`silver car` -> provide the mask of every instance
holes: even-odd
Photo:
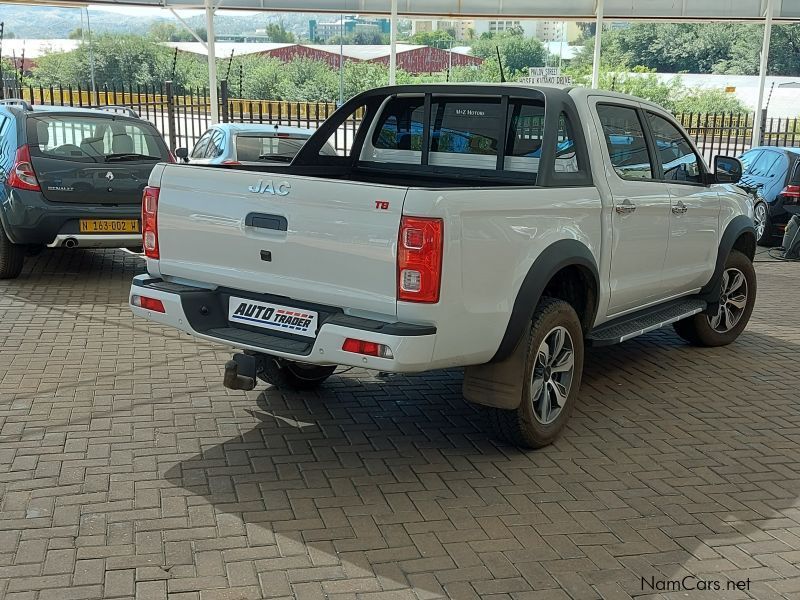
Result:
[[[224,164],[229,165],[274,162],[289,163],[315,130],[303,128],[268,124],[242,124],[226,123],[212,126],[201,137],[190,152],[180,147],[175,154],[186,162],[199,165],[207,164],[212,165]],[[331,144],[327,143],[323,148],[322,153],[327,155],[336,156],[337,152]]]

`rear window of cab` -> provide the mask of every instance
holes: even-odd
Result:
[[[27,117],[26,127],[29,147],[32,155],[49,158],[81,162],[137,161],[168,161],[169,153],[159,133],[149,123],[130,120],[88,115],[37,115]]]
[[[361,160],[416,165],[422,165],[422,153],[427,150],[429,166],[512,172],[514,176],[535,182],[538,174],[544,136],[545,105],[543,101],[510,99],[507,106],[498,98],[435,97],[431,101],[430,123],[426,142],[424,97],[394,97],[385,106],[372,133],[371,148],[367,145]],[[579,169],[571,124],[563,112],[559,118],[555,152],[555,171],[562,173],[577,173]],[[504,145],[501,165],[499,160],[500,150]]]

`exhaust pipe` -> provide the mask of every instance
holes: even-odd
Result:
[[[73,248],[78,247],[79,243],[77,239],[73,237],[70,237],[65,240],[63,245],[67,248]]]

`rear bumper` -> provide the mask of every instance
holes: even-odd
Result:
[[[141,234],[94,234],[90,235],[82,234],[67,234],[59,233],[51,243],[47,244],[48,247],[87,248],[111,248],[132,247],[141,246],[142,240]]]
[[[79,220],[83,218],[104,219],[141,219],[141,208],[139,204],[109,205],[66,203],[56,203],[45,200],[39,192],[12,190],[6,186],[6,195],[0,208],[0,216],[4,229],[12,242],[18,244],[46,245],[61,246],[56,242],[59,235],[63,239],[79,236]],[[78,245],[86,247],[123,247],[137,245],[141,242],[141,234],[121,234],[105,236],[85,235],[87,243]],[[88,242],[88,238],[98,238],[94,245]],[[98,240],[102,237],[110,238],[104,243]],[[138,239],[131,242],[133,236]]]
[[[320,312],[320,325],[316,338],[304,338],[272,332],[266,333],[231,326],[220,312],[226,296],[215,291],[166,283],[145,274],[134,277],[129,298],[129,305],[135,315],[178,329],[199,338],[237,348],[311,364],[354,366],[389,372],[419,372],[431,369],[436,332],[435,327],[379,321],[349,316],[339,310]],[[392,359],[361,355],[343,351],[342,346],[347,337],[382,344],[390,348],[393,355]],[[131,302],[132,295],[140,295],[159,300],[163,303],[166,312],[160,313],[134,306]],[[283,298],[284,305],[292,301]]]

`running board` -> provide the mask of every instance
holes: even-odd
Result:
[[[615,319],[600,326],[591,331],[587,337],[587,344],[593,346],[604,346],[622,342],[635,337],[663,327],[699,313],[705,311],[708,305],[706,301],[695,298],[677,300]]]

